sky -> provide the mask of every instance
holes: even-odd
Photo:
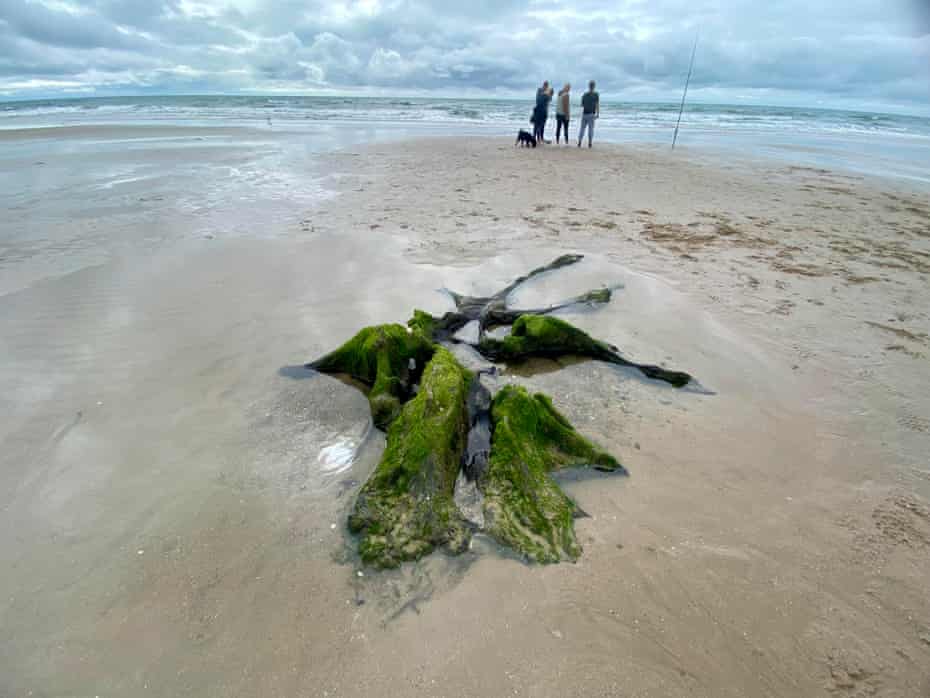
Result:
[[[0,99],[157,94],[333,94],[485,96],[524,96],[544,79],[581,85],[594,78],[604,98],[649,101],[679,100],[695,35],[699,40],[690,94],[695,101],[878,109],[930,115],[930,0],[581,0],[558,2],[551,0],[356,0],[0,0]]]

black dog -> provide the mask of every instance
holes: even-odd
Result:
[[[534,149],[537,145],[537,141],[535,137],[525,130],[519,130],[515,146],[519,144],[523,147],[528,147],[532,146]]]

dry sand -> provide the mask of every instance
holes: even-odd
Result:
[[[930,696],[930,210],[926,192],[846,174],[656,148],[518,149],[498,140],[423,140],[334,153],[318,164],[341,194],[313,211],[283,239],[190,252],[167,278],[191,280],[136,301],[133,317],[162,318],[132,345],[116,345],[51,416],[22,415],[2,432],[7,456],[0,509],[8,571],[0,585],[0,695],[313,696]],[[589,255],[579,268],[535,282],[517,301],[550,300],[603,282],[625,284],[606,309],[566,316],[633,357],[690,371],[707,391],[680,392],[594,362],[502,376],[552,393],[558,407],[627,466],[631,477],[574,476],[563,484],[591,517],[577,522],[584,553],[579,563],[535,568],[503,556],[486,540],[458,560],[438,555],[394,573],[360,572],[342,524],[353,493],[379,457],[383,436],[368,433],[365,398],[330,378],[273,376],[274,367],[315,357],[367,324],[406,318],[413,306],[442,310],[441,284],[466,292],[484,292],[565,251]],[[23,324],[62,293],[34,289],[3,306],[2,328],[20,328],[7,347],[29,347]],[[154,361],[134,361],[167,325],[178,338]],[[323,444],[361,448],[349,470],[317,453]],[[98,404],[75,412],[95,384],[107,381]]]

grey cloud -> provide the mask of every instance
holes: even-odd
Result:
[[[143,27],[160,17],[179,12],[180,2],[176,0],[98,0],[87,4],[100,14],[119,24],[134,27]]]
[[[17,35],[34,41],[52,46],[84,49],[102,47],[132,47],[132,42],[111,23],[95,14],[83,15],[53,10],[38,2],[29,2],[22,0],[0,0],[0,19]]]
[[[435,0],[383,0],[363,3],[332,0],[284,0],[262,3],[239,0],[56,0],[0,0],[0,71],[7,76],[67,77],[80,83],[103,74],[112,91],[124,80],[127,93],[140,84],[164,91],[188,89],[194,84],[222,90],[391,88],[396,90],[485,91],[529,92],[541,79],[582,81],[597,77],[603,93],[615,97],[669,98],[680,90],[694,35],[701,34],[694,78],[695,95],[738,96],[749,89],[807,95],[811,101],[843,97],[921,105],[930,99],[930,3],[925,0],[847,0],[843,4],[792,0],[631,0],[616,2],[605,0],[475,0],[458,4]]]
[[[352,43],[330,32],[321,32],[314,37],[312,42],[307,48],[305,54],[307,59],[321,68],[325,79],[336,84],[343,83],[351,84],[358,80],[363,63]]]
[[[913,14],[915,30],[923,34],[930,33],[930,3],[925,0],[912,0],[912,5],[911,10]]]

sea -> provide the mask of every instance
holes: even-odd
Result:
[[[422,135],[486,135],[513,136],[519,128],[528,128],[533,100],[285,96],[147,96],[0,102],[0,130],[91,125],[231,126],[302,133],[311,137],[310,148],[322,150],[370,141],[402,139]],[[771,157],[809,166],[828,167],[930,183],[930,117],[812,108],[689,103],[682,112],[677,145]],[[637,142],[671,146],[679,114],[679,104],[611,101],[605,98],[597,128],[597,139],[612,142]],[[553,122],[546,135],[555,135]]]

